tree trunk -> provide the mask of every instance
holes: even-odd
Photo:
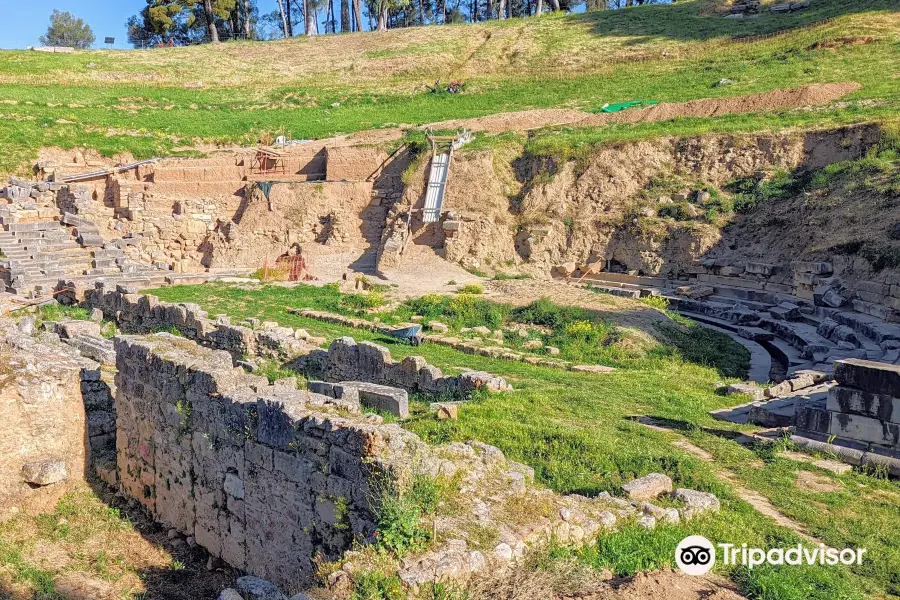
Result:
[[[559,0],[550,0],[551,4],[551,7],[553,11],[560,11],[560,5]]]
[[[386,0],[382,0],[380,8],[378,14],[378,31],[386,31],[387,29],[388,5]]]
[[[285,8],[282,0],[276,0],[278,6],[282,21],[283,33],[285,38],[289,37],[288,20],[285,12]]]
[[[340,18],[341,22],[341,32],[344,33],[352,31],[350,20],[350,13],[349,0],[341,0]]]
[[[363,25],[361,9],[361,0],[353,0],[353,8],[355,17],[356,27],[356,31],[361,32],[363,29]]]
[[[442,12],[442,23],[445,24],[447,23],[447,13],[446,0],[441,0]]]
[[[244,34],[247,39],[251,39],[251,11],[250,0],[244,0],[243,4],[244,20],[243,26]]]
[[[535,16],[541,16],[543,9],[543,5],[542,0],[537,0],[536,5]]]
[[[218,32],[215,23],[215,17],[212,4],[212,0],[204,0],[204,11],[207,22],[207,27],[211,42],[215,43],[219,42]]]
[[[305,35],[310,36],[317,34],[317,26],[316,11],[313,9],[311,0],[304,0]]]
[[[497,16],[500,21],[506,18],[507,0],[499,0],[499,3]]]
[[[420,0],[418,2],[418,8],[419,12],[418,17],[418,25],[422,26],[424,23],[425,14],[423,2],[424,1]]]

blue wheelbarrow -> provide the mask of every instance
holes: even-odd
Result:
[[[422,326],[418,324],[412,325],[405,325],[394,327],[381,328],[381,332],[391,337],[397,338],[414,346],[418,346],[422,344],[424,336],[421,332]]]

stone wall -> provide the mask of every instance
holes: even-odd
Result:
[[[243,325],[231,325],[228,318],[220,315],[214,320],[196,304],[160,302],[156,296],[139,294],[136,289],[120,286],[112,290],[99,281],[94,289],[86,290],[82,299],[85,306],[100,309],[108,319],[117,321],[122,328],[131,332],[145,332],[175,328],[185,336],[207,346],[228,351],[236,360],[246,356],[260,356],[278,358],[289,358],[308,353],[325,339],[311,337],[303,330],[281,327],[274,323],[247,322]]]
[[[84,480],[87,441],[85,409],[80,391],[82,363],[57,345],[41,343],[32,338],[33,320],[27,317],[17,326],[9,319],[0,323],[0,413],[3,417],[3,427],[0,436],[0,521],[11,517],[20,511],[39,512],[51,509],[74,482]]]
[[[107,318],[117,321],[126,332],[148,332],[175,328],[187,337],[209,347],[227,351],[236,361],[248,356],[256,356],[286,359],[309,355],[298,366],[333,382],[360,381],[403,388],[408,391],[448,397],[467,396],[477,390],[503,391],[511,388],[502,377],[479,371],[468,371],[456,376],[445,376],[439,368],[429,364],[421,357],[408,357],[396,363],[387,348],[370,342],[357,343],[348,336],[334,341],[328,351],[317,348],[325,339],[312,336],[304,330],[278,326],[274,323],[260,323],[254,320],[232,325],[227,317],[220,315],[214,320],[195,303],[163,303],[155,296],[138,294],[136,290],[121,286],[112,291],[99,282],[94,290],[86,290],[83,300],[85,307],[100,309]]]
[[[369,415],[340,416],[320,406],[329,399],[287,386],[270,386],[234,367],[228,353],[206,349],[166,333],[143,339],[128,336],[117,338],[116,414],[118,467],[123,492],[141,502],[159,522],[195,538],[199,544],[231,565],[288,587],[300,587],[312,578],[316,556],[335,561],[354,539],[368,536],[373,530],[370,481],[374,475],[391,471],[393,463],[404,462],[426,446],[415,436],[396,425],[377,424],[380,419]]]
[[[900,366],[859,359],[837,360],[834,365],[834,377],[838,384],[830,388],[825,401],[809,400],[799,404],[794,415],[797,434],[847,446],[856,450],[859,456],[876,454],[900,460]],[[884,461],[896,470],[898,463]],[[877,460],[859,461],[878,464]]]
[[[502,377],[479,371],[467,371],[455,376],[445,376],[440,369],[418,356],[408,356],[398,362],[394,361],[386,347],[367,341],[357,343],[351,337],[343,337],[333,341],[328,350],[317,349],[311,352],[303,363],[307,371],[332,382],[361,381],[399,387],[409,391],[444,397],[466,397],[480,389],[491,391],[505,391],[512,388]]]

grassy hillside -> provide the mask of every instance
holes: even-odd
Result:
[[[393,125],[417,124],[526,108],[567,107],[595,110],[605,103],[639,98],[678,102],[700,97],[731,96],[820,82],[856,80],[864,87],[841,103],[815,110],[709,120],[695,119],[678,125],[684,132],[809,126],[888,118],[900,105],[899,67],[900,23],[896,3],[889,0],[815,0],[810,8],[790,14],[763,13],[756,19],[724,19],[715,0],[691,0],[671,5],[456,26],[429,27],[270,42],[239,42],[195,47],[126,52],[99,50],[57,56],[25,51],[0,52],[0,147],[0,173],[22,168],[41,145],[89,146],[108,154],[124,151],[143,157],[171,152],[176,147],[197,141],[254,142],[260,129],[288,128],[298,139]],[[669,126],[658,124],[606,128],[602,138],[655,134]],[[438,79],[465,81],[466,92],[458,95],[432,94],[424,87]],[[786,33],[749,42],[734,41],[735,37],[775,33],[787,29]],[[726,77],[735,83],[717,88],[714,84]]]

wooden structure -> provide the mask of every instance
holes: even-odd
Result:
[[[259,146],[252,160],[250,167],[251,173],[256,174],[286,174],[285,161],[285,154],[281,150],[268,146]]]

